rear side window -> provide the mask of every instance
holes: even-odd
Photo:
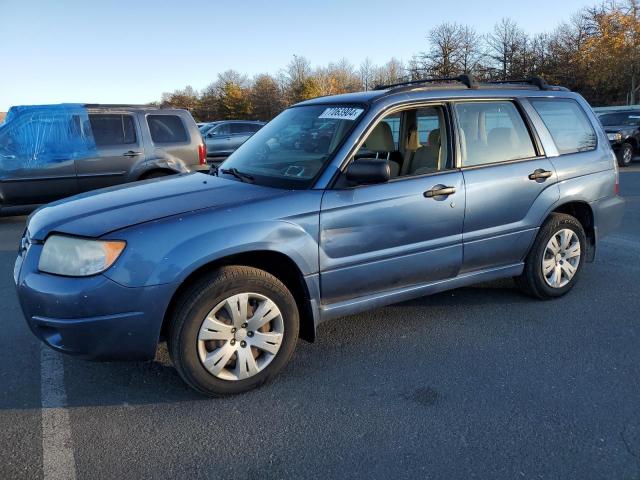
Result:
[[[536,153],[529,133],[520,113],[513,103],[506,101],[498,102],[471,102],[459,103],[455,107],[460,126],[459,134],[461,143],[462,166],[474,166],[535,157]]]
[[[560,154],[566,154],[592,150],[596,148],[596,134],[589,120],[580,105],[572,99],[531,99],[529,101],[539,114],[550,133]]]
[[[147,121],[152,139],[154,143],[182,143],[188,141],[188,136],[181,119],[175,115],[147,115]]]
[[[89,114],[89,118],[94,139],[97,146],[104,146],[134,144],[137,143],[136,132],[132,116],[123,114]]]

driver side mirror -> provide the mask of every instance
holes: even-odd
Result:
[[[346,178],[350,183],[359,185],[385,183],[390,180],[390,168],[387,161],[378,159],[357,159],[348,166],[346,172]]]

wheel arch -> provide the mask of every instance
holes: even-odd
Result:
[[[594,214],[590,204],[584,201],[575,200],[573,201],[567,202],[555,207],[546,218],[548,218],[550,214],[557,213],[561,213],[573,216],[575,218],[581,223],[586,235],[588,244],[586,260],[592,262],[595,256],[596,240]]]
[[[283,253],[271,250],[255,250],[230,255],[219,258],[200,266],[192,272],[183,280],[174,293],[165,312],[160,334],[161,338],[166,338],[168,327],[180,297],[190,286],[209,273],[222,266],[239,265],[261,269],[273,275],[285,284],[292,294],[297,304],[300,317],[300,338],[310,342],[315,340],[315,322],[312,296],[304,276],[295,261]]]
[[[137,180],[143,180],[147,179],[152,175],[156,173],[162,173],[168,175],[172,175],[180,173],[176,171],[169,168],[154,167],[141,172]]]

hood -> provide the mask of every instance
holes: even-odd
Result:
[[[49,204],[37,210],[30,218],[28,225],[29,236],[34,240],[44,240],[49,233],[54,231],[78,236],[95,237],[130,226],[192,211],[210,208],[218,208],[245,203],[285,194],[288,190],[274,189],[198,173],[190,173],[99,190],[75,196]]]

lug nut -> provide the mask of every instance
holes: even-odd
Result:
[[[241,328],[246,328],[247,327],[247,323],[243,323],[241,326]]]
[[[246,347],[246,343],[245,341],[241,341],[241,344],[240,344],[242,348]]]
[[[253,337],[254,334],[253,331],[249,331],[248,333],[247,331],[247,335],[250,337]]]
[[[230,340],[230,343],[232,346],[235,345],[236,342],[235,339],[231,339],[233,340]]]
[[[231,333],[234,333],[238,330],[236,328],[232,328],[231,331]]]

